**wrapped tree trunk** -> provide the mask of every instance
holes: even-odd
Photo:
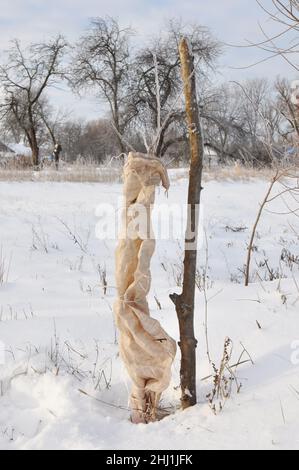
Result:
[[[185,248],[183,290],[181,295],[174,294],[170,296],[175,305],[180,327],[181,371],[182,407],[185,408],[195,405],[197,401],[196,396],[196,353],[197,341],[195,337],[194,328],[195,285],[197,262],[197,251],[200,196],[202,188],[202,172],[204,149],[196,91],[196,80],[194,68],[194,58],[190,53],[187,40],[185,38],[181,40],[179,47],[186,105],[186,111],[189,134],[191,160],[189,180],[188,201],[188,215]]]
[[[166,170],[162,164],[157,158],[142,154],[131,152],[124,169],[124,189],[125,205],[123,215],[123,227],[116,254],[116,276],[118,295],[114,310],[116,319],[116,323],[120,331],[120,353],[133,383],[133,387],[130,400],[132,413],[131,418],[134,423],[146,423],[157,419],[157,408],[161,394],[169,385],[171,374],[171,366],[176,353],[176,342],[168,336],[157,321],[151,318],[147,301],[151,283],[150,262],[155,249],[155,243],[151,223],[151,213],[155,198],[155,187],[162,183],[165,188],[169,189],[169,182]]]

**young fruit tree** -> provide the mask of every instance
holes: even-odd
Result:
[[[196,89],[196,80],[194,62],[194,58],[190,49],[187,39],[185,37],[180,41],[179,48],[186,106],[186,113],[188,128],[191,161],[190,168],[188,198],[188,214],[185,244],[183,289],[181,295],[173,294],[170,297],[175,305],[179,323],[180,333],[181,365],[181,385],[182,395],[181,400],[183,409],[187,408],[196,404],[196,353],[197,341],[195,337],[194,326],[195,293],[196,283],[197,251],[199,218],[200,197],[202,188],[202,173],[204,149],[202,132],[200,120]]]

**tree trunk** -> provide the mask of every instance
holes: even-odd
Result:
[[[33,166],[36,168],[40,167],[39,166],[39,149],[37,144],[36,141],[35,141],[32,146],[32,158]]]
[[[120,154],[121,154],[125,153],[126,149],[124,142],[122,138],[122,131],[120,123],[120,117],[118,101],[118,95],[117,88],[114,95],[114,108],[112,113],[114,118],[114,125],[117,131],[117,136],[119,147]]]
[[[34,127],[33,120],[33,119],[30,113],[29,118],[30,122],[30,126],[28,134],[28,138],[32,153],[32,160],[33,166],[37,169],[39,166],[39,148],[37,140],[36,132]]]
[[[185,245],[184,274],[182,295],[174,294],[170,296],[175,305],[179,323],[180,333],[181,365],[181,382],[182,396],[181,400],[183,409],[187,408],[196,404],[197,400],[196,393],[196,352],[197,342],[194,331],[194,317],[197,259],[197,251],[199,216],[200,195],[202,188],[201,184],[204,149],[196,91],[196,80],[194,68],[194,58],[190,53],[187,40],[185,38],[181,40],[179,47],[186,105],[187,122],[189,131],[189,139],[191,158],[189,181],[188,202],[188,215]]]

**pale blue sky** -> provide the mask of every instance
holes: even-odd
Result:
[[[168,18],[177,17],[182,18],[184,22],[195,22],[209,27],[216,37],[225,43],[244,44],[246,40],[256,41],[263,38],[258,27],[260,22],[270,35],[275,25],[268,21],[266,16],[254,0],[111,0],[0,0],[0,44],[1,49],[5,48],[9,40],[16,37],[24,41],[35,41],[62,31],[70,41],[76,40],[87,25],[90,17],[110,15],[117,16],[122,24],[132,26],[140,36],[141,41],[146,41],[150,36],[163,27],[163,22]],[[238,80],[256,76],[267,76],[272,79],[275,75],[282,74],[294,79],[294,71],[290,69],[280,60],[274,60],[260,65],[248,70],[234,70],[230,67],[241,67],[257,61],[262,57],[260,52],[255,49],[248,49],[226,48],[225,53],[221,60],[221,74],[218,78]],[[54,95],[59,104],[73,110],[75,115],[82,115],[86,117],[96,117],[99,105],[88,99],[77,102],[70,93],[55,91]],[[263,0],[265,6],[271,6],[271,0]]]

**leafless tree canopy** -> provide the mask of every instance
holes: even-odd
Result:
[[[186,142],[186,129],[184,125],[184,108],[182,104],[182,85],[180,73],[180,61],[178,51],[178,42],[183,35],[188,38],[195,56],[195,65],[197,74],[206,74],[213,66],[220,52],[220,46],[205,28],[196,25],[185,29],[180,22],[170,21],[162,34],[153,40],[151,44],[138,52],[134,63],[134,83],[133,90],[134,102],[137,109],[138,124],[145,134],[145,140],[150,140],[150,136],[155,136],[155,141],[148,144],[154,146],[153,150],[158,156],[163,156],[172,145],[182,142]]]
[[[49,155],[57,143],[62,145],[64,159],[73,160],[83,158],[101,162],[112,157],[121,155],[129,149],[152,153],[176,162],[188,158],[188,130],[186,126],[178,46],[181,36],[186,37],[193,50],[200,111],[203,123],[205,144],[216,152],[221,162],[234,161],[257,166],[273,164],[273,159],[281,159],[296,150],[299,133],[299,90],[292,90],[289,81],[280,77],[274,80],[248,80],[242,83],[225,83],[215,86],[213,80],[221,47],[208,30],[196,24],[186,27],[179,21],[169,21],[163,30],[149,41],[140,44],[131,28],[121,27],[116,19],[107,17],[91,19],[90,26],[73,48],[65,62],[64,58],[67,47],[65,39],[60,36],[53,40],[24,48],[18,40],[13,41],[0,64],[0,115],[1,139],[18,142],[24,140],[31,147],[34,165],[38,166],[40,155]],[[259,0],[261,7],[283,29],[277,37],[267,38],[255,45],[269,51],[282,54],[283,58],[295,62],[296,48],[289,50],[286,46],[285,35],[297,33],[298,2],[272,1],[272,9],[265,9],[263,2]],[[96,121],[86,122],[82,119],[72,119],[70,112],[58,110],[49,99],[47,89],[64,78],[73,90],[83,96],[89,94],[96,97],[99,108],[99,117]],[[298,95],[298,104],[293,98]],[[71,64],[66,71],[66,63]]]
[[[204,122],[205,136],[205,143],[217,151],[222,161],[231,160],[238,160],[245,164],[252,164],[259,166],[272,163],[273,156],[282,160],[286,146],[292,145],[291,134],[286,134],[285,119],[281,111],[281,104],[278,99],[276,89],[265,79],[247,80],[241,87],[238,83],[225,84],[216,89],[209,90],[202,100],[202,114]],[[267,144],[271,140],[272,148],[270,153]]]
[[[157,155],[163,155],[171,145],[186,140],[185,129],[178,129],[183,121],[183,108],[178,96],[181,92],[181,82],[179,68],[178,42],[181,34],[185,32],[180,23],[170,22],[163,34],[155,38],[150,45],[138,49],[134,54],[129,43],[134,32],[129,28],[121,28],[116,20],[111,18],[103,19],[93,19],[90,30],[79,41],[76,51],[73,68],[73,86],[77,89],[93,88],[108,104],[119,145],[119,149],[122,153],[126,149],[125,141],[121,138],[133,122],[142,136],[144,145],[154,145],[154,150]],[[196,54],[198,70],[204,71],[211,67],[219,52],[219,46],[206,29],[194,25],[187,34]],[[174,123],[178,124],[174,130]]]
[[[4,97],[0,107],[1,117],[7,117],[18,127],[22,129],[27,139],[32,152],[34,166],[39,164],[39,152],[38,135],[40,124],[39,114],[43,103],[44,94],[47,88],[55,83],[57,79],[62,77],[61,60],[66,46],[66,42],[63,37],[59,36],[54,40],[47,43],[33,44],[24,50],[18,40],[13,41],[10,48],[7,53],[7,59],[5,63],[0,66],[0,83]]]
[[[93,88],[99,97],[103,99],[108,104],[112,117],[112,122],[116,129],[118,134],[122,135],[125,131],[133,116],[129,97],[127,92],[130,78],[130,63],[131,59],[130,50],[130,38],[134,32],[129,28],[121,28],[116,20],[112,18],[103,19],[97,18],[92,20],[90,29],[81,38],[77,45],[73,65],[73,85],[75,89],[80,90],[89,88]],[[120,153],[125,150],[123,142],[118,135],[119,147]]]
[[[299,4],[298,0],[271,0],[270,2],[263,0],[256,0],[260,7],[266,14],[268,18],[275,24],[279,31],[274,35],[268,34],[267,28],[260,25],[261,32],[263,37],[261,41],[257,43],[251,42],[251,46],[257,46],[262,51],[267,53],[266,59],[261,60],[264,61],[278,56],[282,57],[285,62],[296,70],[299,70],[299,65],[297,59],[297,55],[299,51],[298,33],[299,29]]]

